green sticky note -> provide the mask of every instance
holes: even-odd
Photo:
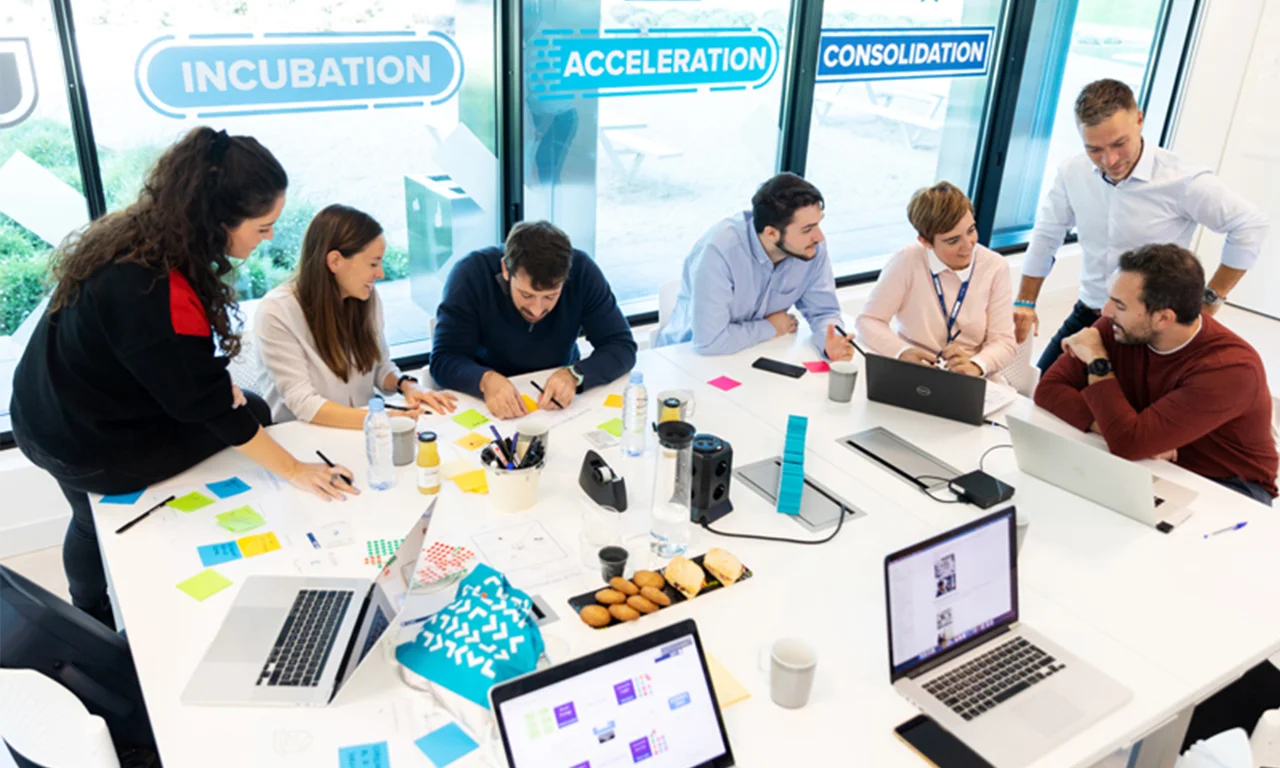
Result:
[[[616,437],[621,438],[624,427],[622,420],[619,418],[615,418],[600,424],[596,428],[603,430]]]
[[[489,419],[474,409],[470,409],[454,416],[453,420],[463,427],[470,430],[488,422]]]
[[[251,530],[265,524],[265,519],[251,507],[246,505],[231,511],[219,514],[216,518],[220,526],[234,533]]]
[[[232,584],[230,580],[211,568],[209,568],[194,576],[176,585],[178,588],[198,601],[202,601]]]
[[[178,509],[184,512],[189,513],[214,503],[213,500],[197,491],[192,492],[169,502],[168,506]]]

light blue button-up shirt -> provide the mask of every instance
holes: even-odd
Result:
[[[775,337],[777,331],[765,316],[796,306],[813,331],[811,339],[819,352],[824,351],[827,326],[841,321],[841,310],[836,297],[834,275],[825,242],[820,243],[812,261],[788,257],[775,267],[762,246],[752,224],[752,213],[748,211],[720,221],[699,240],[685,260],[676,308],[658,338],[658,347],[692,340],[695,351],[706,355],[731,354]]]

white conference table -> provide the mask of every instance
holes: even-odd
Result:
[[[976,516],[968,507],[934,505],[904,483],[832,442],[876,406],[826,404],[824,376],[809,375],[797,382],[748,368],[758,354],[785,355],[756,348],[736,357],[743,370],[770,378],[748,381],[729,358],[713,358],[715,373],[703,377],[699,359],[672,347],[639,355],[650,394],[672,387],[696,391],[695,425],[732,442],[737,466],[780,454],[785,420],[768,409],[811,415],[805,473],[866,512],[830,543],[815,547],[718,538],[695,530],[691,553],[722,545],[752,567],[754,578],[635,622],[598,631],[581,624],[566,603],[568,597],[600,586],[598,570],[580,564],[577,535],[584,496],[576,482],[589,428],[620,414],[601,405],[606,394],[621,392],[623,381],[589,392],[573,404],[585,413],[553,429],[537,505],[513,515],[491,510],[487,497],[466,495],[447,482],[439,497],[429,537],[471,546],[475,534],[537,521],[568,554],[562,569],[513,576],[514,583],[543,598],[561,618],[543,628],[552,662],[564,661],[686,617],[695,618],[706,645],[753,695],[723,712],[739,765],[826,764],[839,760],[879,766],[917,766],[920,760],[893,737],[892,728],[915,712],[889,685],[882,568],[883,555]],[[426,696],[402,684],[391,656],[392,632],[332,707],[315,709],[186,706],[178,698],[244,579],[251,574],[298,575],[297,560],[313,554],[304,532],[338,519],[354,527],[355,544],[325,551],[337,558],[326,574],[373,577],[375,568],[361,564],[365,539],[400,537],[426,506],[406,466],[395,490],[365,493],[344,503],[325,503],[274,481],[230,449],[147,492],[135,506],[96,505],[96,518],[114,596],[129,636],[162,758],[168,766],[306,766],[331,763],[342,746],[387,740],[393,766],[431,765],[411,741],[450,720]],[[1192,592],[1126,608],[1132,592],[1122,583],[1097,594],[1089,589],[1119,572],[1124,560],[1146,553],[1151,568],[1163,567],[1165,557],[1135,524],[1073,498],[1057,500],[1080,508],[1080,525],[1056,524],[1051,507],[1036,512],[1022,558],[1022,617],[1133,690],[1128,705],[1046,755],[1036,766],[1088,765],[1142,737],[1210,688],[1194,683],[1263,651],[1265,629],[1242,626],[1241,601],[1221,601],[1211,625],[1187,620],[1214,585],[1189,585]],[[260,510],[279,537],[284,549],[215,567],[235,583],[200,603],[173,586],[202,569],[194,548],[234,537],[216,526],[213,515],[247,503]],[[772,705],[758,659],[764,644],[784,635],[806,638],[819,650],[818,679],[809,705],[795,712]],[[319,449],[363,477],[362,434],[293,423],[270,428],[273,435],[301,458]],[[120,536],[113,529],[153,502],[233,475],[242,476],[255,490],[188,514],[165,508]],[[644,553],[652,462],[624,459],[613,447],[601,453],[628,480],[630,549],[652,566],[661,564]],[[806,538],[804,530],[740,484],[731,492],[736,511],[718,524],[728,530]],[[953,464],[1006,436],[997,433],[974,439],[975,428],[932,420],[939,440],[921,443]],[[1229,573],[1261,571],[1261,548],[1236,533],[1207,543]],[[1177,659],[1178,652],[1218,633],[1233,635],[1213,652],[1233,659]],[[461,430],[445,417],[428,417],[422,424],[441,433],[446,461]],[[725,394],[701,382],[727,372],[747,385]],[[500,765],[491,749],[477,751],[455,765]],[[1143,645],[1156,632],[1172,647]],[[890,427],[914,441],[921,436],[895,423]],[[1138,573],[1145,584],[1163,574]],[[1052,501],[1056,488],[1036,489]]]

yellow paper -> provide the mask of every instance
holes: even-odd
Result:
[[[527,413],[531,413],[538,410],[537,401],[532,398],[529,395],[521,393],[521,398],[524,404]]]
[[[467,493],[488,494],[486,475],[484,469],[479,469],[456,475],[453,479],[462,490]]]
[[[621,395],[616,394],[612,394],[607,396],[604,402],[605,407],[621,409],[623,406],[623,399]]]
[[[210,567],[195,576],[177,584],[178,588],[198,601],[202,601],[233,583]]]
[[[456,459],[439,466],[439,473],[447,480],[453,480],[456,476],[472,470],[473,466],[463,459]]]
[[[455,441],[455,445],[457,445],[468,451],[473,451],[478,449],[489,443],[491,440],[473,432]]]
[[[706,652],[706,661],[718,702],[722,710],[734,704],[749,698],[751,694],[712,654]]]
[[[281,546],[273,532],[245,537],[237,540],[243,557],[248,558],[280,549]]]

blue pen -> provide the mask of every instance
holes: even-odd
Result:
[[[1207,539],[1213,536],[1226,532],[1238,530],[1246,526],[1248,521],[1243,521],[1236,524],[1204,535],[1204,538]]]
[[[490,424],[490,429],[496,440],[498,445],[498,451],[505,460],[508,470],[515,469],[510,456],[507,450],[503,439],[501,435],[494,425]]]

